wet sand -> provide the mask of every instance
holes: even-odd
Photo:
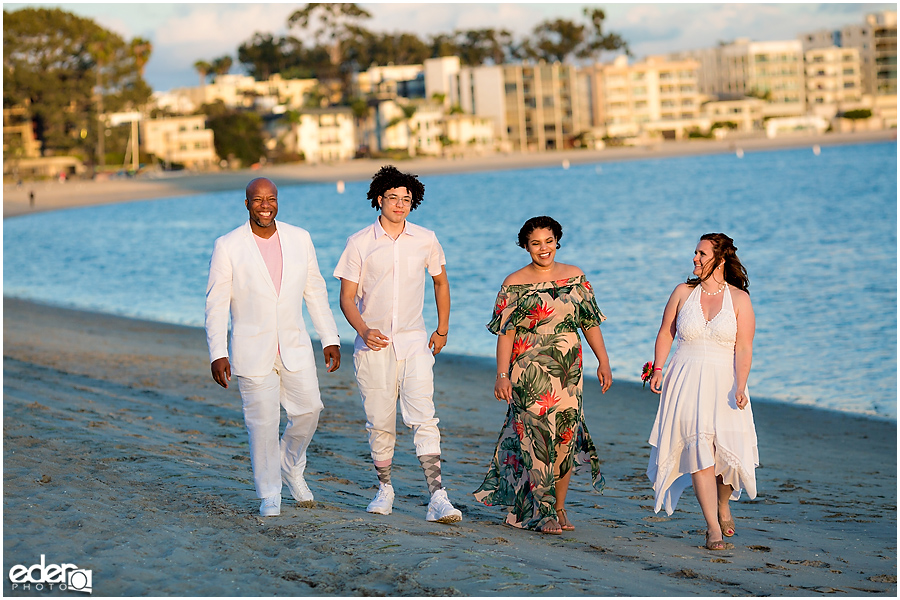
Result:
[[[453,526],[425,522],[427,495],[408,431],[401,424],[394,479],[397,496],[393,515],[382,517],[364,512],[378,484],[371,466],[349,347],[336,374],[318,373],[325,409],[310,451],[307,480],[317,498],[316,508],[300,508],[284,493],[281,517],[258,518],[237,386],[222,391],[210,378],[203,330],[68,310],[4,299],[4,571],[17,564],[70,563],[92,571],[94,596],[286,595],[661,596],[713,595],[839,596],[896,595],[896,424],[754,399],[762,466],[757,472],[759,496],[732,504],[738,530],[729,550],[713,553],[702,548],[704,531],[698,505],[688,489],[673,516],[652,513],[652,490],[644,474],[649,453],[646,442],[658,398],[638,385],[618,382],[603,396],[596,381],[585,382],[585,411],[608,484],[603,496],[590,491],[587,474],[573,478],[568,510],[577,530],[553,537],[502,526],[503,509],[481,506],[470,495],[483,479],[505,409],[491,397],[494,370],[489,361],[452,356],[453,339],[436,364],[436,400],[443,436],[444,482],[465,520]],[[5,595],[35,595],[34,591],[13,590],[5,579]]]

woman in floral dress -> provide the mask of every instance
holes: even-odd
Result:
[[[609,362],[599,324],[606,319],[597,306],[590,284],[579,267],[556,262],[554,258],[563,232],[560,224],[550,217],[542,216],[527,220],[519,232],[518,244],[529,252],[531,263],[504,279],[488,329],[497,335],[497,377],[494,392],[495,398],[510,404],[487,477],[474,495],[477,500],[489,506],[500,505],[509,507],[506,523],[515,527],[556,534],[575,529],[563,508],[572,471],[590,465],[593,487],[600,491],[603,485],[597,454],[583,418],[582,401],[582,354],[579,327],[600,363],[597,373],[604,394],[613,382]]]

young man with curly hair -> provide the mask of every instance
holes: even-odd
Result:
[[[433,231],[406,221],[408,216],[424,199],[424,187],[415,175],[404,173],[392,166],[385,166],[374,175],[367,196],[379,214],[375,222],[349,237],[333,276],[341,280],[340,308],[357,334],[354,350],[354,367],[366,417],[370,449],[379,481],[379,492],[367,508],[368,512],[385,515],[391,514],[395,494],[391,482],[391,467],[396,437],[396,415],[398,399],[404,424],[413,429],[416,452],[423,469],[431,497],[425,520],[446,523],[461,521],[461,512],[452,506],[441,483],[440,452],[440,434],[433,401],[433,359],[446,344],[449,327],[450,295],[443,250]],[[422,314],[426,272],[433,278],[438,320],[437,327],[429,337]]]

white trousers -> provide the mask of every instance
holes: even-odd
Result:
[[[306,452],[317,426],[319,414],[323,410],[314,362],[310,367],[293,372],[285,370],[279,353],[270,374],[258,377],[237,377],[242,400],[244,418],[249,437],[251,463],[256,491],[259,498],[280,496],[282,487],[282,471],[289,475],[303,473],[307,461]],[[284,407],[287,416],[286,427],[279,442],[280,406]]]
[[[367,350],[354,353],[354,364],[356,376],[367,420],[366,426],[373,461],[392,460],[396,438],[397,404],[398,396],[403,421],[406,426],[412,428],[417,456],[440,454],[440,434],[433,401],[433,373],[434,357],[429,353],[416,355],[403,360],[397,360],[392,343],[385,348],[378,351]]]

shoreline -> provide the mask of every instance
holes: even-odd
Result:
[[[268,166],[257,169],[204,173],[182,172],[107,181],[27,182],[21,185],[3,183],[3,217],[7,218],[51,210],[141,200],[159,199],[221,191],[243,190],[249,180],[261,176],[270,177],[278,186],[368,180],[382,165],[395,163],[403,170],[413,172],[421,176],[546,167],[564,164],[577,165],[620,161],[675,158],[689,156],[732,153],[739,149],[747,153],[761,151],[835,145],[896,141],[896,129],[870,132],[839,133],[761,138],[659,142],[649,146],[629,147],[612,147],[601,150],[580,149],[537,153],[496,154],[455,159],[430,157],[395,161],[376,159],[358,159],[339,163],[315,164],[298,163]],[[35,194],[35,208],[30,209],[28,195],[33,190]]]
[[[258,518],[239,395],[234,384],[224,391],[211,381],[203,329],[58,308],[4,297],[4,567],[36,564],[44,553],[48,564],[71,563],[92,571],[97,596],[447,595],[650,596],[733,595],[805,596],[827,594],[896,596],[896,425],[809,407],[760,402],[753,408],[760,443],[759,496],[732,503],[738,529],[730,550],[712,553],[703,549],[702,518],[692,492],[686,491],[673,515],[652,512],[652,490],[645,474],[649,448],[646,442],[659,399],[636,384],[617,383],[603,396],[595,379],[585,381],[585,414],[608,485],[603,495],[591,492],[588,475],[573,476],[567,507],[577,530],[553,537],[502,526],[502,509],[482,506],[470,496],[486,472],[506,407],[489,397],[494,368],[471,356],[439,355],[435,368],[435,402],[442,432],[444,482],[464,521],[445,527],[423,521],[427,498],[408,430],[399,427],[394,484],[398,494],[392,516],[381,517],[364,512],[378,481],[371,467],[349,346],[344,344],[341,369],[326,375],[317,350],[318,377],[325,409],[311,446],[307,479],[318,500],[314,508],[298,508],[284,491],[281,517]],[[8,579],[4,584],[5,595],[33,595],[34,591],[13,590]]]
[[[204,327],[168,322],[112,313],[108,313],[42,301],[3,295],[3,300],[29,305],[41,310],[65,311],[77,315],[82,315],[86,318],[104,319],[109,318],[127,323],[143,324],[150,327],[156,326],[178,328],[196,332],[204,332]],[[819,411],[837,418],[856,418],[894,425],[898,424],[898,418],[884,415],[861,413],[820,406],[788,402],[775,398],[763,397],[753,394],[753,402],[791,407],[801,410]],[[449,350],[441,354],[448,357],[469,369],[494,371],[495,365],[495,357],[470,354],[456,354]],[[616,382],[621,385],[641,387],[639,381],[617,378]],[[352,342],[342,342],[342,352],[352,354]],[[320,344],[313,331],[309,332],[314,345]]]

